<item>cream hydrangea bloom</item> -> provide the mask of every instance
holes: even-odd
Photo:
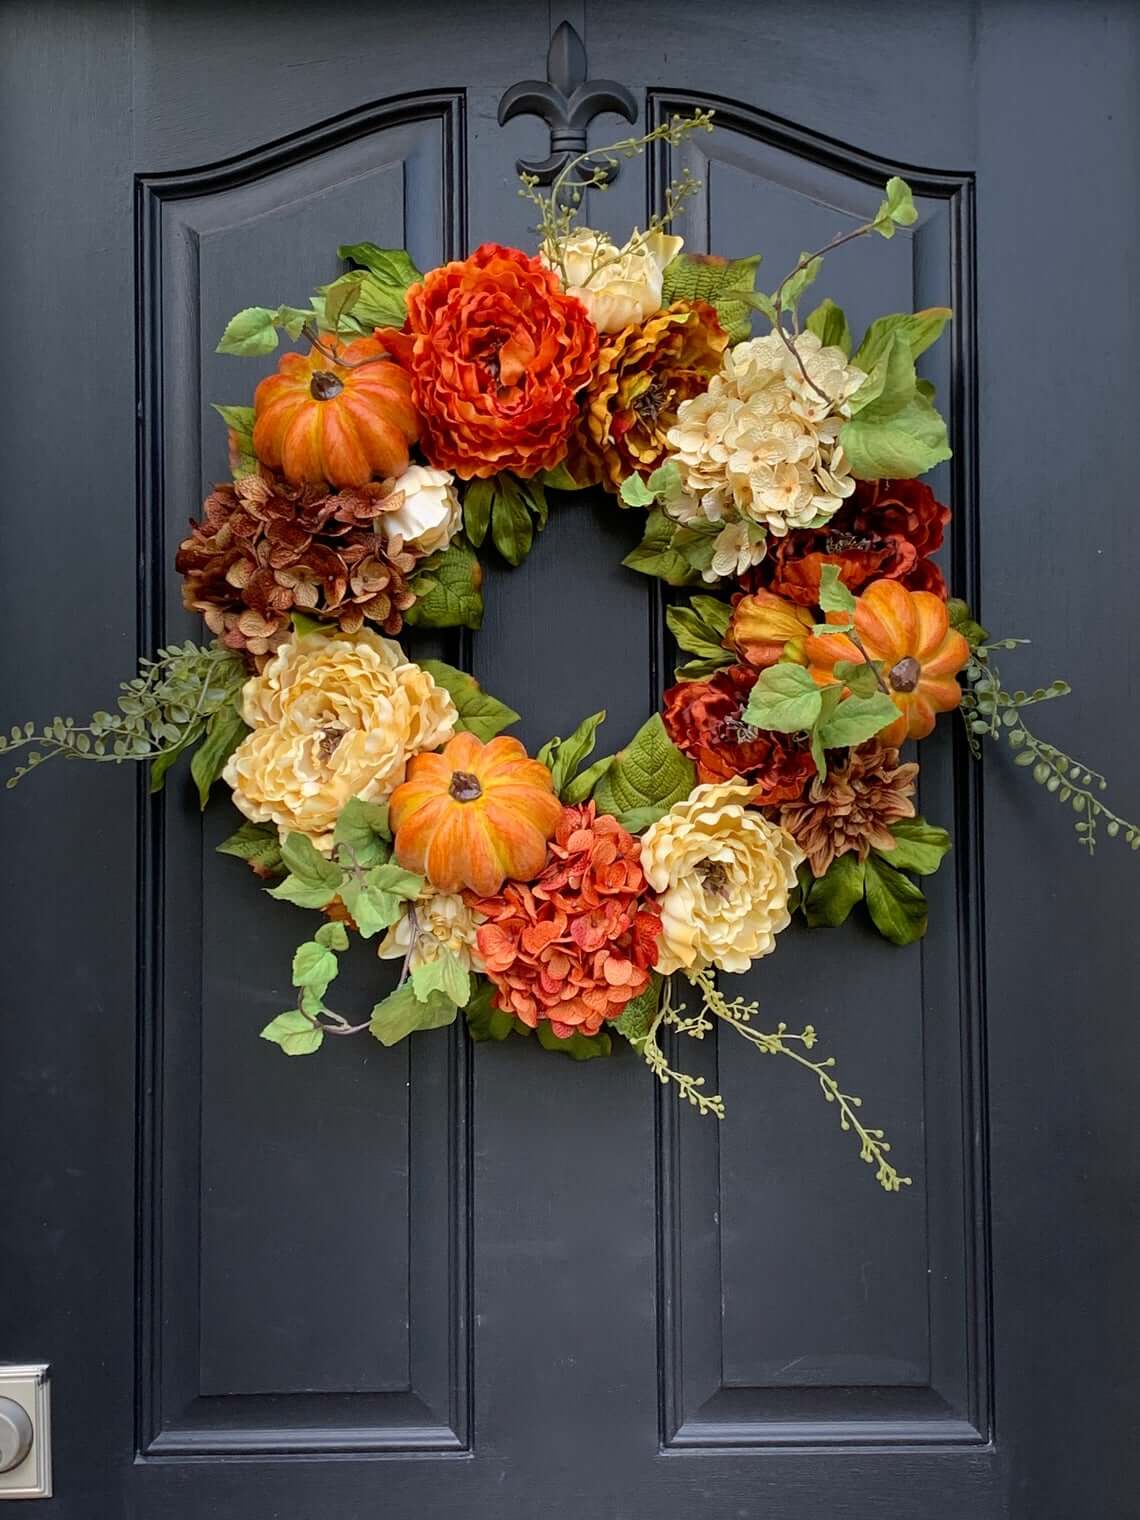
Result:
[[[406,903],[400,918],[391,926],[378,946],[378,955],[384,959],[407,958],[409,971],[434,961],[444,953],[454,954],[467,971],[483,971],[483,963],[476,949],[476,930],[485,917],[470,907],[461,895],[440,892],[426,884],[424,893],[413,903]]]
[[[839,347],[825,347],[813,333],[803,333],[794,340],[811,385],[780,337],[774,333],[728,350],[706,393],[683,402],[667,438],[696,509],[711,521],[744,518],[779,536],[830,517],[855,488],[838,437],[850,411],[850,398],[866,376],[849,365]],[[826,402],[813,385],[829,398]]]
[[[384,513],[379,519],[380,527],[389,538],[397,536],[424,556],[446,548],[462,524],[462,510],[451,472],[412,464],[392,483],[392,491],[401,493],[404,501],[396,510]]]
[[[620,249],[604,235],[584,228],[573,231],[560,247],[561,263],[566,272],[565,292],[581,301],[600,333],[613,333],[644,321],[662,308],[663,271],[683,246],[683,238],[656,231],[643,235],[637,233]],[[540,255],[547,266],[557,270],[560,264],[547,244]]]
[[[695,973],[712,966],[730,972],[744,972],[752,961],[774,950],[775,936],[791,922],[788,900],[803,853],[791,835],[748,806],[756,789],[740,779],[700,786],[649,828],[642,838],[641,865],[649,884],[659,896],[663,929],[656,969],[667,976],[679,971]]]
[[[421,667],[408,661],[398,644],[367,629],[352,635],[292,637],[242,690],[243,717],[252,730],[230,757],[223,774],[238,809],[254,822],[274,822],[283,838],[289,832],[305,833],[319,849],[330,851],[337,815],[352,797],[383,801],[404,778],[408,757],[436,747],[452,736],[458,716],[451,698]]]

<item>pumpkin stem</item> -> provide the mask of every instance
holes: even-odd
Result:
[[[468,772],[458,771],[453,773],[449,787],[449,795],[458,802],[470,802],[478,799],[482,794],[483,789],[479,780],[476,776]]]
[[[343,382],[334,374],[328,371],[316,371],[311,375],[310,386],[310,393],[314,400],[325,401],[332,399],[342,392],[344,388]]]
[[[913,656],[908,655],[899,660],[888,673],[888,679],[891,686],[897,692],[908,693],[916,689],[923,671],[919,661]]]

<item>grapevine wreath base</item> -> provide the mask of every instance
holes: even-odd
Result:
[[[728,994],[721,983],[771,953],[793,917],[834,928],[861,903],[878,932],[903,947],[926,933],[922,884],[951,846],[945,829],[916,815],[918,764],[909,747],[957,709],[976,755],[984,738],[1004,739],[1018,764],[1074,811],[1077,837],[1091,853],[1100,827],[1140,848],[1140,831],[1106,807],[1100,775],[1030,733],[1027,710],[1069,689],[1005,690],[994,657],[1020,640],[992,640],[947,589],[934,558],[951,515],[919,477],[950,455],[945,425],[915,364],[952,317],[944,307],[882,317],[855,343],[842,309],[826,299],[801,321],[800,305],[829,251],[861,237],[891,237],[918,217],[907,184],[892,178],[874,218],[801,259],[770,295],[755,289],[760,258],[688,254],[667,228],[697,183],[686,175],[668,187],[663,212],[621,246],[577,223],[585,189],[601,188],[617,159],[713,126],[706,112],[570,162],[546,195],[525,175],[521,191],[538,210],[537,254],[492,244],[422,275],[406,252],[360,242],[337,250],[351,268],[300,307],[246,308],[226,326],[220,352],[261,356],[295,340],[247,406],[224,405],[233,481],[215,486],[176,554],[187,608],[202,615],[211,641],[162,648],[122,690],[116,712],[14,728],[2,748],[20,755],[9,785],[51,757],[149,761],[152,790],[185,753],[203,805],[220,778],[245,821],[220,849],[246,863],[275,899],[315,914],[320,924],[293,956],[294,1003],[260,1033],[290,1056],[314,1053],[329,1038],[367,1034],[387,1045],[463,1018],[476,1041],[523,1036],[580,1060],[609,1055],[616,1035],[703,1114],[723,1115],[722,1099],[676,1065],[664,1033],[699,1039],[719,1022],[756,1048],[807,1069],[889,1192],[908,1182],[815,1045],[815,1030],[759,1029],[756,1004]],[[548,516],[586,486],[609,492],[615,509],[646,514],[643,539],[624,564],[678,589],[666,617],[682,659],[662,707],[615,753],[597,752],[601,710],[531,755],[507,731],[519,716],[451,664],[409,658],[395,638],[406,628],[480,627],[482,551],[519,565]],[[329,1005],[340,958],[356,939],[401,964],[399,984],[358,1021]]]

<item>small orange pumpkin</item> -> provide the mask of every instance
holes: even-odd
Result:
[[[880,666],[882,677],[901,716],[876,736],[881,745],[899,746],[907,739],[921,739],[932,733],[938,713],[955,709],[961,701],[961,689],[956,678],[969,659],[969,647],[963,635],[950,628],[946,604],[932,592],[910,592],[898,580],[880,579],[868,586],[856,600],[854,627],[868,658]],[[858,646],[844,634],[811,636],[805,640],[806,661],[811,675],[821,685],[835,681],[834,666],[841,661],[860,662],[864,655]],[[827,622],[844,621],[843,613],[828,613]]]
[[[290,352],[281,357],[276,373],[259,382],[254,395],[253,449],[258,459],[296,484],[326,482],[335,487],[360,486],[375,478],[401,475],[409,464],[409,447],[419,436],[419,416],[412,401],[409,377],[398,364],[388,358],[375,337],[363,337],[345,345],[325,334],[321,344],[345,362],[334,362],[314,347],[308,355]]]
[[[506,879],[533,881],[546,863],[547,847],[562,813],[548,767],[530,758],[518,739],[501,735],[485,743],[466,731],[454,737],[440,753],[419,754],[411,760],[406,781],[394,790],[389,802],[389,815],[395,838],[395,858],[402,867],[426,876],[432,886],[450,894],[467,887],[483,898],[498,893]]]

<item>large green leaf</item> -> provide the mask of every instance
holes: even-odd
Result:
[[[278,1045],[285,1054],[292,1056],[313,1053],[322,1046],[324,1034],[302,1010],[291,1010],[276,1016],[260,1033],[260,1037]]]
[[[615,1026],[619,1033],[634,1045],[644,1040],[657,1014],[663,987],[663,977],[658,973],[654,972],[646,989],[638,996],[627,1003]]]
[[[866,696],[851,695],[839,703],[834,710],[819,726],[819,742],[825,750],[859,745],[899,718],[899,711],[890,697],[881,691],[875,691]]]
[[[912,872],[919,875],[930,875],[937,871],[944,856],[951,848],[950,836],[946,830],[929,824],[921,817],[897,821],[890,825],[890,831],[896,841],[894,849],[876,849],[876,853],[888,864],[900,870]]]
[[[471,995],[471,984],[469,972],[455,952],[443,950],[433,959],[422,963],[411,971],[411,980],[416,996],[421,1002],[428,1001],[433,993],[442,993],[458,1007],[465,1006]]]
[[[482,570],[477,557],[464,538],[456,538],[447,548],[424,561],[410,583],[418,598],[404,615],[408,626],[439,627],[464,627],[477,630],[481,627],[483,614]]]
[[[852,473],[857,479],[915,478],[951,456],[944,420],[927,400],[917,393],[909,403],[886,421],[870,421],[861,416],[851,419],[841,429],[840,442],[851,466]]]
[[[835,927],[846,921],[852,907],[864,897],[864,865],[853,852],[836,857],[825,875],[812,881],[803,898],[803,913],[809,925]]]
[[[566,788],[576,775],[583,763],[594,750],[597,730],[606,717],[604,709],[581,721],[568,738],[555,737],[539,751],[537,758],[550,767],[555,791],[564,801]]]
[[[263,874],[275,874],[284,869],[278,832],[274,825],[245,822],[237,831],[216,847],[217,853],[230,855],[247,862],[253,868]]]
[[[824,346],[835,346],[841,348],[845,355],[851,355],[852,337],[844,311],[828,297],[807,317],[805,325],[807,329],[816,335]]]
[[[342,864],[368,868],[387,861],[391,852],[391,837],[387,804],[366,801],[354,796],[342,809],[335,824],[334,841]]]
[[[916,378],[914,363],[907,341],[902,334],[895,332],[865,381],[853,395],[850,404],[851,413],[866,423],[876,423],[886,421],[905,408],[915,396]]]
[[[878,319],[870,324],[851,363],[870,374],[897,334],[901,335],[907,343],[912,359],[916,359],[937,340],[953,314],[951,308],[933,307],[913,313],[896,313]]]
[[[927,902],[920,888],[882,858],[872,853],[865,863],[865,898],[872,921],[881,934],[893,943],[902,946],[916,941],[925,934],[927,926]]]
[[[205,809],[213,785],[220,777],[229,757],[249,731],[236,703],[219,709],[210,719],[202,742],[191,757],[191,773],[197,787],[201,809]]]
[[[789,661],[772,666],[761,672],[751,692],[749,701],[742,715],[744,722],[756,728],[784,732],[796,732],[811,730],[820,715],[823,700],[820,688],[805,668]]]
[[[618,752],[610,766],[597,785],[594,795],[600,812],[613,814],[619,817],[637,810],[658,807],[666,809],[690,794],[696,782],[695,766],[670,740],[659,714],[654,714],[639,730],[626,748]]]
[[[693,597],[688,606],[671,606],[666,611],[667,624],[680,649],[697,657],[676,671],[679,679],[701,679],[723,666],[734,662],[734,655],[723,646],[733,608],[727,603],[707,595]]]
[[[451,696],[459,715],[458,729],[470,731],[485,742],[519,720],[519,713],[483,691],[473,676],[444,662],[425,658],[419,662],[437,684],[447,690]]]
[[[270,889],[270,895],[306,908],[320,908],[325,906],[337,895],[344,874],[338,865],[321,854],[306,836],[296,833],[287,835],[281,850],[283,863],[289,873],[283,882]]]
[[[373,1008],[369,1024],[369,1031],[382,1045],[391,1046],[418,1030],[428,1030],[444,1027],[454,1022],[458,1012],[457,1005],[442,992],[431,992],[424,1002],[417,998],[413,984],[409,978]]]
[[[674,538],[678,525],[660,508],[654,508],[648,515],[642,542],[621,561],[625,566],[659,578],[674,586],[688,585],[701,579],[700,573],[693,565],[689,557],[674,545]]]

